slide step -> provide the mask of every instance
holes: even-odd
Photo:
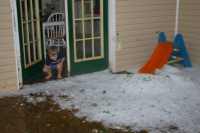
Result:
[[[176,57],[175,60],[172,56],[173,60],[171,60],[167,63],[170,64],[172,64],[177,63],[184,60],[184,59],[180,57]]]

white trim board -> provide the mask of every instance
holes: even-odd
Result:
[[[109,20],[108,18],[109,24],[109,67],[114,74],[116,71],[116,48],[117,40],[116,25],[116,0],[109,0],[108,6],[109,10]]]
[[[65,8],[65,17],[66,31],[66,38],[67,52],[67,62],[68,76],[70,76],[71,69],[70,54],[70,49],[69,44],[70,46],[69,41],[69,24],[68,20],[69,22],[68,17],[68,1],[66,0],[64,0]]]
[[[12,23],[13,39],[13,44],[15,52],[16,67],[17,81],[17,88],[19,91],[20,87],[21,89],[23,84],[22,75],[21,61],[20,46],[19,35],[18,22],[17,7],[17,5],[16,0],[10,0],[10,4],[12,16]]]
[[[176,35],[179,31],[179,22],[180,8],[180,0],[176,0],[176,14],[175,25],[175,29],[174,34]]]

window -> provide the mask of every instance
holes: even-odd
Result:
[[[84,61],[93,60],[104,58],[103,37],[103,0],[73,0],[73,17],[74,39],[74,46],[75,62],[80,62]]]
[[[40,25],[39,6],[39,0],[20,0],[20,6],[21,22],[22,40],[23,54],[24,58],[23,60],[24,64],[23,64],[25,68],[28,68],[42,60],[41,49],[41,42],[40,29]]]

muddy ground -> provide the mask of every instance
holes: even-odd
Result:
[[[20,96],[18,97],[10,97],[0,98],[0,133],[130,133],[132,132],[128,131],[115,130],[104,127],[101,123],[94,123],[88,122],[83,119],[76,118],[73,114],[73,111],[65,110],[61,110],[58,105],[56,105],[48,96],[47,100],[36,104],[28,103],[24,97]],[[139,133],[147,133],[146,131],[142,131]]]

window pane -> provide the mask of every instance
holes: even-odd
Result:
[[[95,39],[94,42],[94,55],[97,56],[101,56],[101,39]]]
[[[91,20],[86,20],[85,23],[85,38],[91,38],[92,36],[92,25]]]
[[[23,39],[24,43],[27,43],[27,27],[25,22],[23,25]]]
[[[85,50],[86,58],[91,58],[92,56],[92,40],[86,40],[85,43]]]
[[[83,41],[78,41],[80,42],[76,42],[76,53],[77,59],[83,59]]]
[[[34,32],[35,40],[39,40],[38,35],[37,25],[37,21],[34,21]]]
[[[75,27],[76,35],[76,39],[82,39],[83,38],[83,34],[82,21],[79,21],[79,20],[75,22]]]
[[[91,10],[92,12],[91,7],[91,0],[84,0],[84,17],[91,17],[92,15],[92,13]]]
[[[100,19],[95,19],[94,22],[94,36],[96,37],[100,37],[101,35],[100,36],[101,30],[100,26],[101,27],[100,23]]]
[[[74,4],[74,10],[75,18],[82,18],[82,5],[81,0],[73,0],[75,1]]]
[[[94,0],[94,6],[93,4],[94,8],[93,6],[94,13],[94,17],[100,17],[101,13],[100,15],[100,1],[102,0]]]
[[[38,61],[40,57],[39,56],[39,45],[37,41],[35,43],[35,50],[36,58]]]
[[[28,23],[29,31],[29,41],[33,41],[33,35],[32,32],[33,34],[32,29],[32,23],[30,22]]]
[[[31,0],[27,0],[27,5],[28,15],[27,13],[28,17],[28,21],[29,20],[33,19],[30,17],[32,17],[31,12]]]
[[[24,55],[25,53],[25,65],[29,65],[29,57],[28,59],[29,55],[28,52],[29,54],[28,49],[28,47],[26,46],[24,46],[25,51]]]
[[[31,62],[34,62],[34,48],[33,43],[30,43],[30,50]]]
[[[21,2],[21,7],[22,15],[21,13],[23,21],[25,21],[26,17],[24,16],[26,16],[25,12],[26,14],[25,5],[25,1],[23,0]]]
[[[36,5],[36,0],[32,0],[32,4],[33,8],[32,6],[33,10],[33,19],[37,19],[37,15],[35,14],[37,14]]]

